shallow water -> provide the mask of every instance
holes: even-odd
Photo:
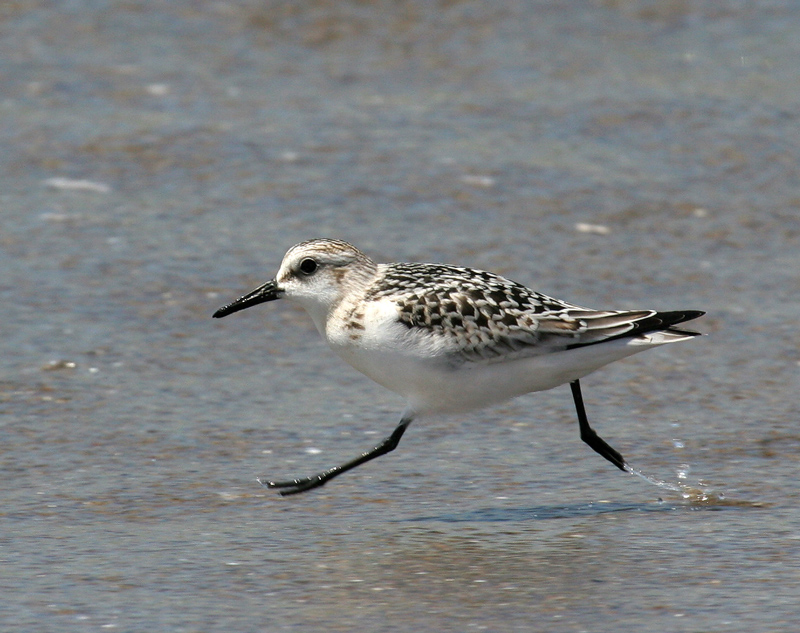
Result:
[[[793,2],[597,1],[480,3],[48,2],[29,0],[0,7],[0,68],[3,77],[0,187],[3,324],[0,394],[0,626],[3,630],[246,631],[793,631],[800,601],[798,484],[800,356],[800,199],[798,194],[800,6]],[[270,304],[214,322],[213,310],[273,275],[287,247],[316,235],[346,238],[380,260],[442,261],[489,269],[583,306],[705,309],[697,326],[710,336],[624,360],[582,381],[589,417],[597,432],[661,487],[619,472],[580,442],[567,386],[473,414],[416,421],[395,452],[307,494],[283,499],[255,479],[303,476],[351,458],[392,430],[403,402],[344,366],[323,346],[306,315],[285,304]]]

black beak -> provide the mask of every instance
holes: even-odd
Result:
[[[224,306],[219,309],[213,314],[213,318],[221,318],[231,314],[258,304],[278,299],[283,295],[283,291],[279,289],[275,280],[271,280],[263,285],[237,299],[231,303]]]

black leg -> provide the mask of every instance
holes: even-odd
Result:
[[[396,448],[406,429],[414,419],[413,413],[406,413],[392,433],[369,451],[350,461],[310,477],[286,481],[263,481],[259,478],[259,482],[270,488],[280,489],[280,494],[284,496],[296,494],[324,485],[328,481],[354,468],[375,458],[390,452]]]
[[[622,470],[628,472],[628,467],[622,455],[603,440],[590,426],[586,415],[579,381],[575,380],[570,384],[576,408],[579,423],[581,439],[591,447],[595,451]]]

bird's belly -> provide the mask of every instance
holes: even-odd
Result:
[[[648,348],[641,345],[627,345],[625,341],[543,354],[531,357],[497,362],[483,362],[452,365],[433,359],[422,359],[397,352],[388,353],[371,350],[336,350],[339,355],[356,369],[378,383],[406,398],[410,406],[419,413],[440,412],[464,412],[507,400],[530,392],[546,390],[580,378],[609,363]]]

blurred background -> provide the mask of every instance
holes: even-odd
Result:
[[[17,0],[0,3],[0,333],[0,629],[50,631],[619,631],[794,631],[800,594],[798,486],[800,355],[800,196],[799,183],[800,5],[792,0],[262,1]],[[470,415],[418,420],[395,452],[306,495],[283,499],[254,480],[309,475],[365,451],[395,426],[404,403],[346,366],[328,350],[305,313],[282,302],[214,321],[213,310],[273,276],[290,245],[317,236],[348,240],[379,261],[439,261],[491,270],[554,296],[593,308],[706,309],[697,327],[710,336],[624,360],[582,381],[589,417],[597,432],[644,473],[703,492],[689,497],[620,473],[580,442],[568,387],[532,395]]]

